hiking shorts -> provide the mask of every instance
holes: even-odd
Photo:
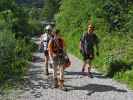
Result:
[[[44,55],[46,56],[50,55],[48,53],[48,50],[44,50]]]
[[[64,65],[65,61],[63,56],[56,55],[53,59],[54,63],[56,63],[58,65]]]
[[[94,53],[89,53],[91,54],[82,54],[83,56],[83,60],[86,61],[88,59],[93,60],[94,58]]]

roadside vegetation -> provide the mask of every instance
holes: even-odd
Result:
[[[59,11],[56,15],[55,17],[57,26],[61,31],[62,34],[65,38],[69,52],[82,59],[81,55],[78,48],[79,48],[79,41],[82,34],[83,33],[88,30],[87,29],[87,25],[92,22],[95,26],[95,31],[98,36],[99,36],[100,40],[100,45],[99,43],[100,49],[100,56],[96,58],[94,62],[93,63],[97,69],[98,69],[104,73],[108,76],[117,79],[126,83],[132,88],[133,88],[133,46],[133,17],[133,4],[132,0],[99,0],[101,1],[93,0],[62,0],[62,2]]]

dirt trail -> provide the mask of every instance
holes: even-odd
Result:
[[[106,78],[101,74],[97,72],[94,69],[93,72],[94,78],[88,78],[87,76],[83,76],[80,71],[81,71],[82,61],[75,57],[71,55],[69,55],[70,59],[71,59],[72,63],[71,67],[65,70],[65,85],[68,89],[68,91],[67,92],[59,90],[60,89],[53,89],[51,88],[52,82],[52,75],[49,75],[48,77],[44,75],[44,70],[43,53],[37,52],[34,53],[35,60],[34,58],[34,62],[31,63],[31,66],[26,76],[25,75],[25,80],[23,84],[23,87],[15,90],[11,90],[11,93],[7,94],[9,95],[0,96],[0,100],[133,100],[133,91],[127,89],[127,86],[123,84],[121,84],[111,79],[107,78]],[[39,41],[40,40],[36,39],[36,43],[39,43]]]

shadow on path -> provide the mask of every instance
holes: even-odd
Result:
[[[89,73],[85,72],[84,73],[82,72],[73,72],[65,71],[65,75],[87,75]],[[94,72],[92,72],[93,77],[100,78],[107,78],[107,77],[100,73]]]
[[[123,92],[127,92],[127,90],[119,89],[118,89],[115,87],[108,85],[94,84],[89,84],[84,86],[78,87],[74,86],[66,85],[66,87],[69,87],[68,91],[73,90],[84,90],[88,91],[87,95],[91,95],[96,92],[103,92],[110,91]]]
[[[38,66],[37,64],[33,64],[35,63],[42,62],[43,60],[42,58],[35,56],[34,57],[34,63],[31,64],[31,67],[30,67],[28,72],[27,75],[26,75],[21,83],[22,85],[21,89],[25,91],[29,91],[31,94],[32,95],[36,98],[41,98],[39,97],[43,96],[41,92],[41,90],[45,89],[49,89],[47,88],[51,87],[52,82],[52,78],[51,77],[53,76],[48,75],[50,76],[46,76],[44,75],[43,66]]]
[[[44,62],[44,59],[38,56],[33,56],[32,59],[33,62]]]

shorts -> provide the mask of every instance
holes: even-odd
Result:
[[[53,57],[54,64],[55,63],[58,65],[64,65],[65,63],[65,59],[63,55],[57,55]]]
[[[46,56],[50,55],[48,53],[48,50],[44,50],[44,55]]]
[[[83,59],[84,61],[88,59],[93,60],[94,58],[94,53],[89,53],[91,54],[81,54],[83,55]]]

